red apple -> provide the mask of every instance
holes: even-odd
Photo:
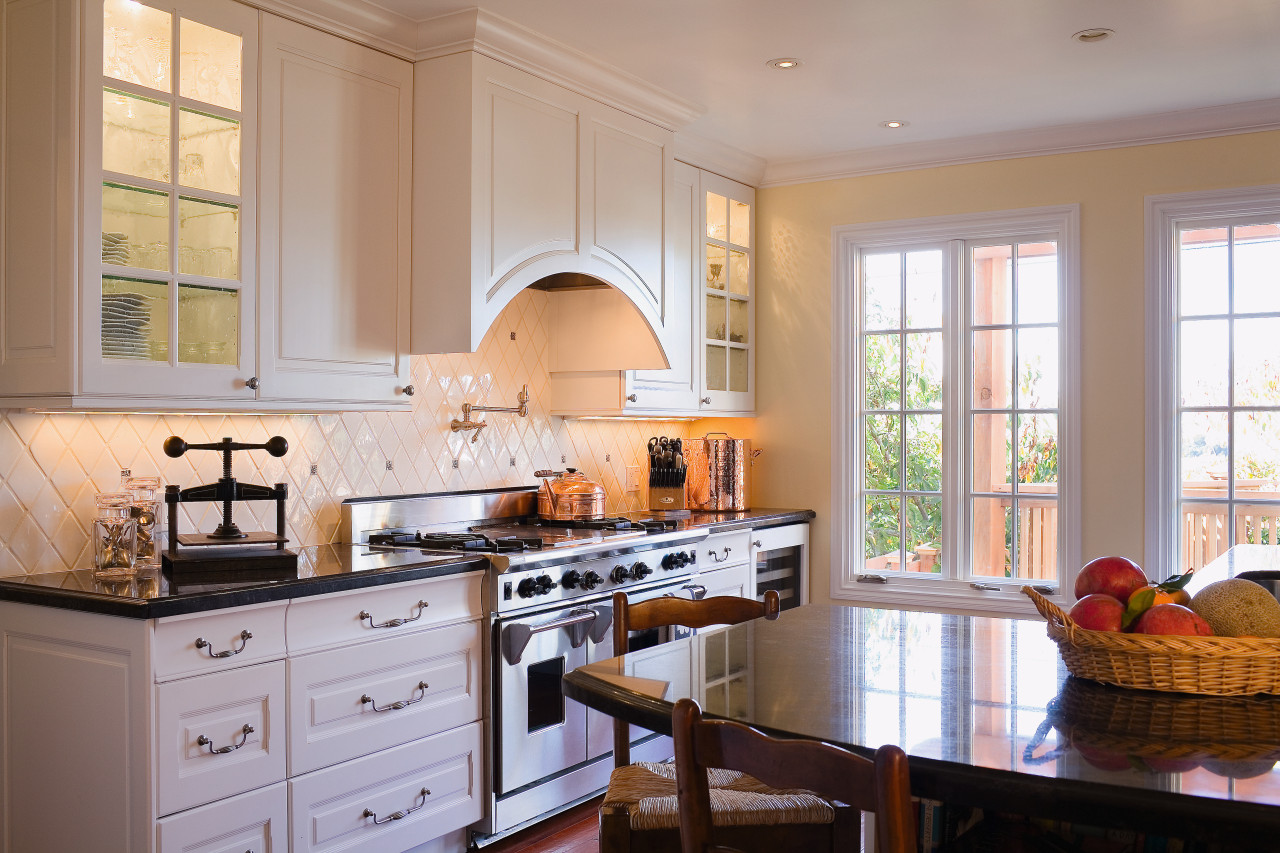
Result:
[[[1100,593],[1092,593],[1081,598],[1069,611],[1069,616],[1079,627],[1092,630],[1111,631],[1120,631],[1122,619],[1126,605],[1112,596]]]
[[[1116,556],[1106,556],[1093,559],[1081,569],[1075,580],[1075,596],[1079,599],[1094,593],[1102,593],[1113,597],[1121,601],[1127,601],[1132,592],[1149,582],[1142,570],[1136,563],[1127,558]]]
[[[1132,627],[1133,633],[1140,633],[1158,635],[1213,636],[1213,630],[1206,621],[1192,610],[1182,605],[1168,603],[1155,605],[1142,613]]]

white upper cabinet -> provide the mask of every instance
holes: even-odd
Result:
[[[305,401],[338,400],[374,405],[407,400],[409,325],[412,110],[412,66],[406,62],[280,18],[264,14],[262,31],[261,220],[259,371],[262,392],[273,399]]]
[[[551,373],[552,414],[569,416],[754,416],[754,189],[677,161],[669,191],[669,237],[673,261],[667,281],[667,294],[682,310],[672,311],[666,330],[668,368],[657,370],[601,370]]]
[[[426,60],[415,65],[413,352],[475,351],[494,319],[519,290],[535,283],[554,289],[608,284],[626,299],[598,299],[591,318],[640,355],[635,367],[666,367],[664,352],[674,313],[684,313],[686,305],[674,303],[667,284],[672,257],[666,227],[668,189],[673,167],[672,132],[471,50]],[[552,369],[584,369],[571,358]]]
[[[3,4],[3,203],[3,266],[0,270],[0,400],[3,404],[80,408],[273,410],[405,407],[407,327],[391,313],[371,320],[364,308],[406,307],[409,200],[394,187],[409,180],[410,64],[302,29],[230,0],[86,0],[9,0]],[[271,43],[258,44],[262,19]],[[259,77],[261,54],[270,73]]]

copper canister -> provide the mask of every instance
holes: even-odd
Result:
[[[687,439],[683,444],[684,461],[688,468],[686,480],[686,504],[690,510],[721,512],[746,510],[749,505],[750,469],[754,459],[761,451],[751,449],[750,439],[734,439],[723,433],[709,433],[702,438]]]

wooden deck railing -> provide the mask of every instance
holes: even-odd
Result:
[[[1184,485],[1181,518],[1182,557],[1179,572],[1201,568],[1219,556],[1234,544],[1255,544],[1280,545],[1280,491],[1263,490],[1276,488],[1274,481],[1247,480],[1236,483],[1236,510],[1234,522],[1228,516],[1226,484],[1220,481],[1189,482]],[[1016,577],[1028,579],[1057,579],[1057,561],[1058,501],[1054,499],[1031,497],[1035,494],[1056,494],[1056,483],[1019,484]],[[896,554],[874,557],[866,561],[866,571],[900,570],[920,572],[935,572],[939,553],[932,546],[906,551],[907,563],[900,565]],[[987,563],[1003,575],[1004,554],[989,555]],[[1000,501],[1003,508],[1012,505],[1011,498]]]

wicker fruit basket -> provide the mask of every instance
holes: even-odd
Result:
[[[1280,704],[1271,698],[1189,696],[1138,690],[1125,690],[1070,677],[1047,708],[1047,718],[1026,750],[1024,759],[1034,764],[1057,757],[1066,747],[1041,757],[1036,751],[1043,741],[1048,725],[1059,730],[1068,746],[1147,760],[1156,768],[1168,768],[1171,761],[1264,762],[1267,768],[1280,757]],[[1224,763],[1214,768],[1226,775],[1242,775],[1265,765],[1242,767]]]
[[[1256,694],[1280,694],[1280,639],[1262,639],[1152,635],[1099,631],[1081,628],[1061,609],[1028,585],[1021,590],[1029,596],[1047,623],[1048,636],[1056,642],[1067,669],[1075,676],[1120,686],[1161,691],[1221,696],[1244,696]]]

